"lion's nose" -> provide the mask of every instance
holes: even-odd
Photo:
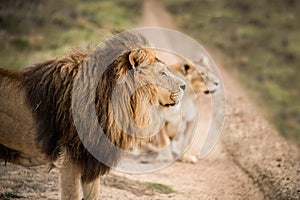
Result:
[[[180,87],[183,91],[184,89],[185,91],[186,85],[180,85]]]

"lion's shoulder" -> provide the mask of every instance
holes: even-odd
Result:
[[[19,71],[6,69],[2,68],[0,68],[0,78],[1,80],[6,79],[8,79],[13,82],[19,82],[19,81],[21,77],[21,75]]]

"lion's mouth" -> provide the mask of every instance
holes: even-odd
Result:
[[[167,104],[160,104],[164,107],[173,107],[179,103],[169,103]]]
[[[172,93],[170,96],[170,100],[172,100],[167,103],[164,103],[160,102],[160,105],[164,107],[174,107],[179,104],[181,99],[183,96],[183,92],[175,92],[177,93]]]
[[[178,106],[177,105],[180,103],[179,100],[172,100],[171,102],[165,103],[160,102],[160,104],[161,106],[166,108]]]

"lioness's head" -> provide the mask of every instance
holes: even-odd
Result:
[[[218,89],[220,85],[220,81],[213,73],[210,67],[209,62],[207,57],[203,57],[198,60],[193,62],[188,62],[188,61],[177,64],[170,66],[171,69],[173,69],[183,75],[187,81],[191,86],[193,90],[196,94],[203,92],[206,94],[213,93]]]

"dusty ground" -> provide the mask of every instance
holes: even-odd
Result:
[[[226,119],[224,129],[221,138],[213,150],[205,159],[201,160],[196,165],[177,162],[157,172],[142,175],[121,173],[115,171],[109,175],[102,178],[101,197],[105,199],[189,199],[263,199],[299,199],[300,195],[300,164],[299,150],[294,147],[279,136],[277,132],[262,118],[256,107],[252,105],[244,91],[222,66],[218,62],[227,94],[226,107]],[[49,173],[44,171],[43,167],[28,169],[9,164],[5,168],[3,163],[0,163],[0,193],[16,194],[26,199],[59,199],[58,175],[55,170]],[[166,12],[158,1],[147,0],[145,4],[144,21],[144,26],[160,26],[174,28],[170,15]],[[203,95],[201,111],[207,114],[201,116],[201,122],[204,126],[200,129],[199,137],[194,143],[190,151],[197,154],[203,134],[210,123],[210,98]],[[167,194],[161,191],[154,191],[144,186],[144,182],[160,183],[169,186],[176,191]],[[217,54],[212,57],[217,60]]]

